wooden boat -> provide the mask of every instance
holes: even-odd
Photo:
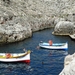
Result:
[[[29,63],[30,61],[30,55],[31,51],[29,51],[31,50],[27,51],[24,53],[0,53],[0,62],[22,62]]]
[[[48,43],[44,42],[40,42],[39,45],[39,47],[43,48],[52,49],[58,49],[56,50],[60,49],[64,50],[62,49],[67,50],[68,48],[68,43],[67,42],[65,43],[52,43],[51,45]]]

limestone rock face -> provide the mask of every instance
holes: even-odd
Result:
[[[56,35],[68,35],[73,34],[74,24],[72,22],[66,21],[61,21],[57,23],[54,29],[54,32],[52,32]]]
[[[14,42],[19,41],[32,36],[31,26],[24,20],[20,18],[18,18],[16,19],[15,17],[15,21],[13,20],[9,22],[7,22],[4,24],[0,24],[0,42],[3,43]]]
[[[64,61],[64,68],[60,74],[58,75],[75,75],[75,53],[72,55],[70,55],[66,56],[65,60]]]
[[[72,15],[67,15],[69,14],[73,14],[75,11],[75,6],[74,8],[75,2],[75,0],[0,0],[0,43],[5,43],[19,41],[31,36],[32,34],[32,32],[40,30],[47,28],[54,27],[60,20],[61,22],[60,18],[65,21],[66,20],[72,21],[72,22],[74,21]],[[54,33],[55,32],[56,34],[56,30],[58,30],[56,26]],[[70,26],[67,26],[65,29],[67,30],[66,28]],[[58,31],[59,32],[61,29]],[[68,33],[67,31],[66,34]],[[68,29],[69,31],[69,27]],[[72,31],[70,30],[71,31],[72,34]],[[70,28],[71,29],[73,28]]]

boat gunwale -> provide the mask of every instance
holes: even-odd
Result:
[[[0,55],[0,59],[10,59],[17,58],[21,58],[25,56],[30,53],[32,52],[30,51],[28,51],[24,53],[11,53],[10,52],[11,56],[12,57],[6,58],[6,53],[0,53],[0,54],[4,54],[2,55]],[[12,56],[16,54],[18,56]],[[21,54],[21,55],[20,56],[20,54]]]

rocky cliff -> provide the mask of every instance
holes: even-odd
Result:
[[[60,74],[58,75],[75,75],[75,53],[71,55],[67,55],[65,58],[64,63],[64,68]]]
[[[73,22],[65,21],[59,21],[56,25],[54,29],[54,30],[53,34],[58,35],[71,35],[75,32],[73,32],[74,28],[74,23]]]
[[[73,18],[73,14],[75,10],[74,4],[75,6],[75,0],[61,0],[63,1],[59,0],[0,0],[0,43],[7,43],[12,42],[19,41],[32,36],[32,32],[40,30],[47,28],[54,27],[54,25],[55,25],[61,20],[65,20],[72,21],[72,23],[74,19]]]

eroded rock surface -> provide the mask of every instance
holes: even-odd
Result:
[[[5,43],[19,41],[32,36],[32,32],[40,30],[47,28],[54,27],[59,21],[63,21],[67,20],[73,22],[74,22],[74,19],[73,18],[75,9],[74,4],[75,6],[75,1],[73,0],[61,0],[63,1],[59,0],[0,0],[0,43]],[[72,34],[72,31],[71,32]]]
[[[56,25],[54,29],[54,32],[52,32],[56,35],[68,35],[73,34],[74,24],[73,22],[65,21],[59,21]]]
[[[66,56],[64,62],[64,68],[60,74],[58,75],[75,75],[75,52],[74,54]]]

